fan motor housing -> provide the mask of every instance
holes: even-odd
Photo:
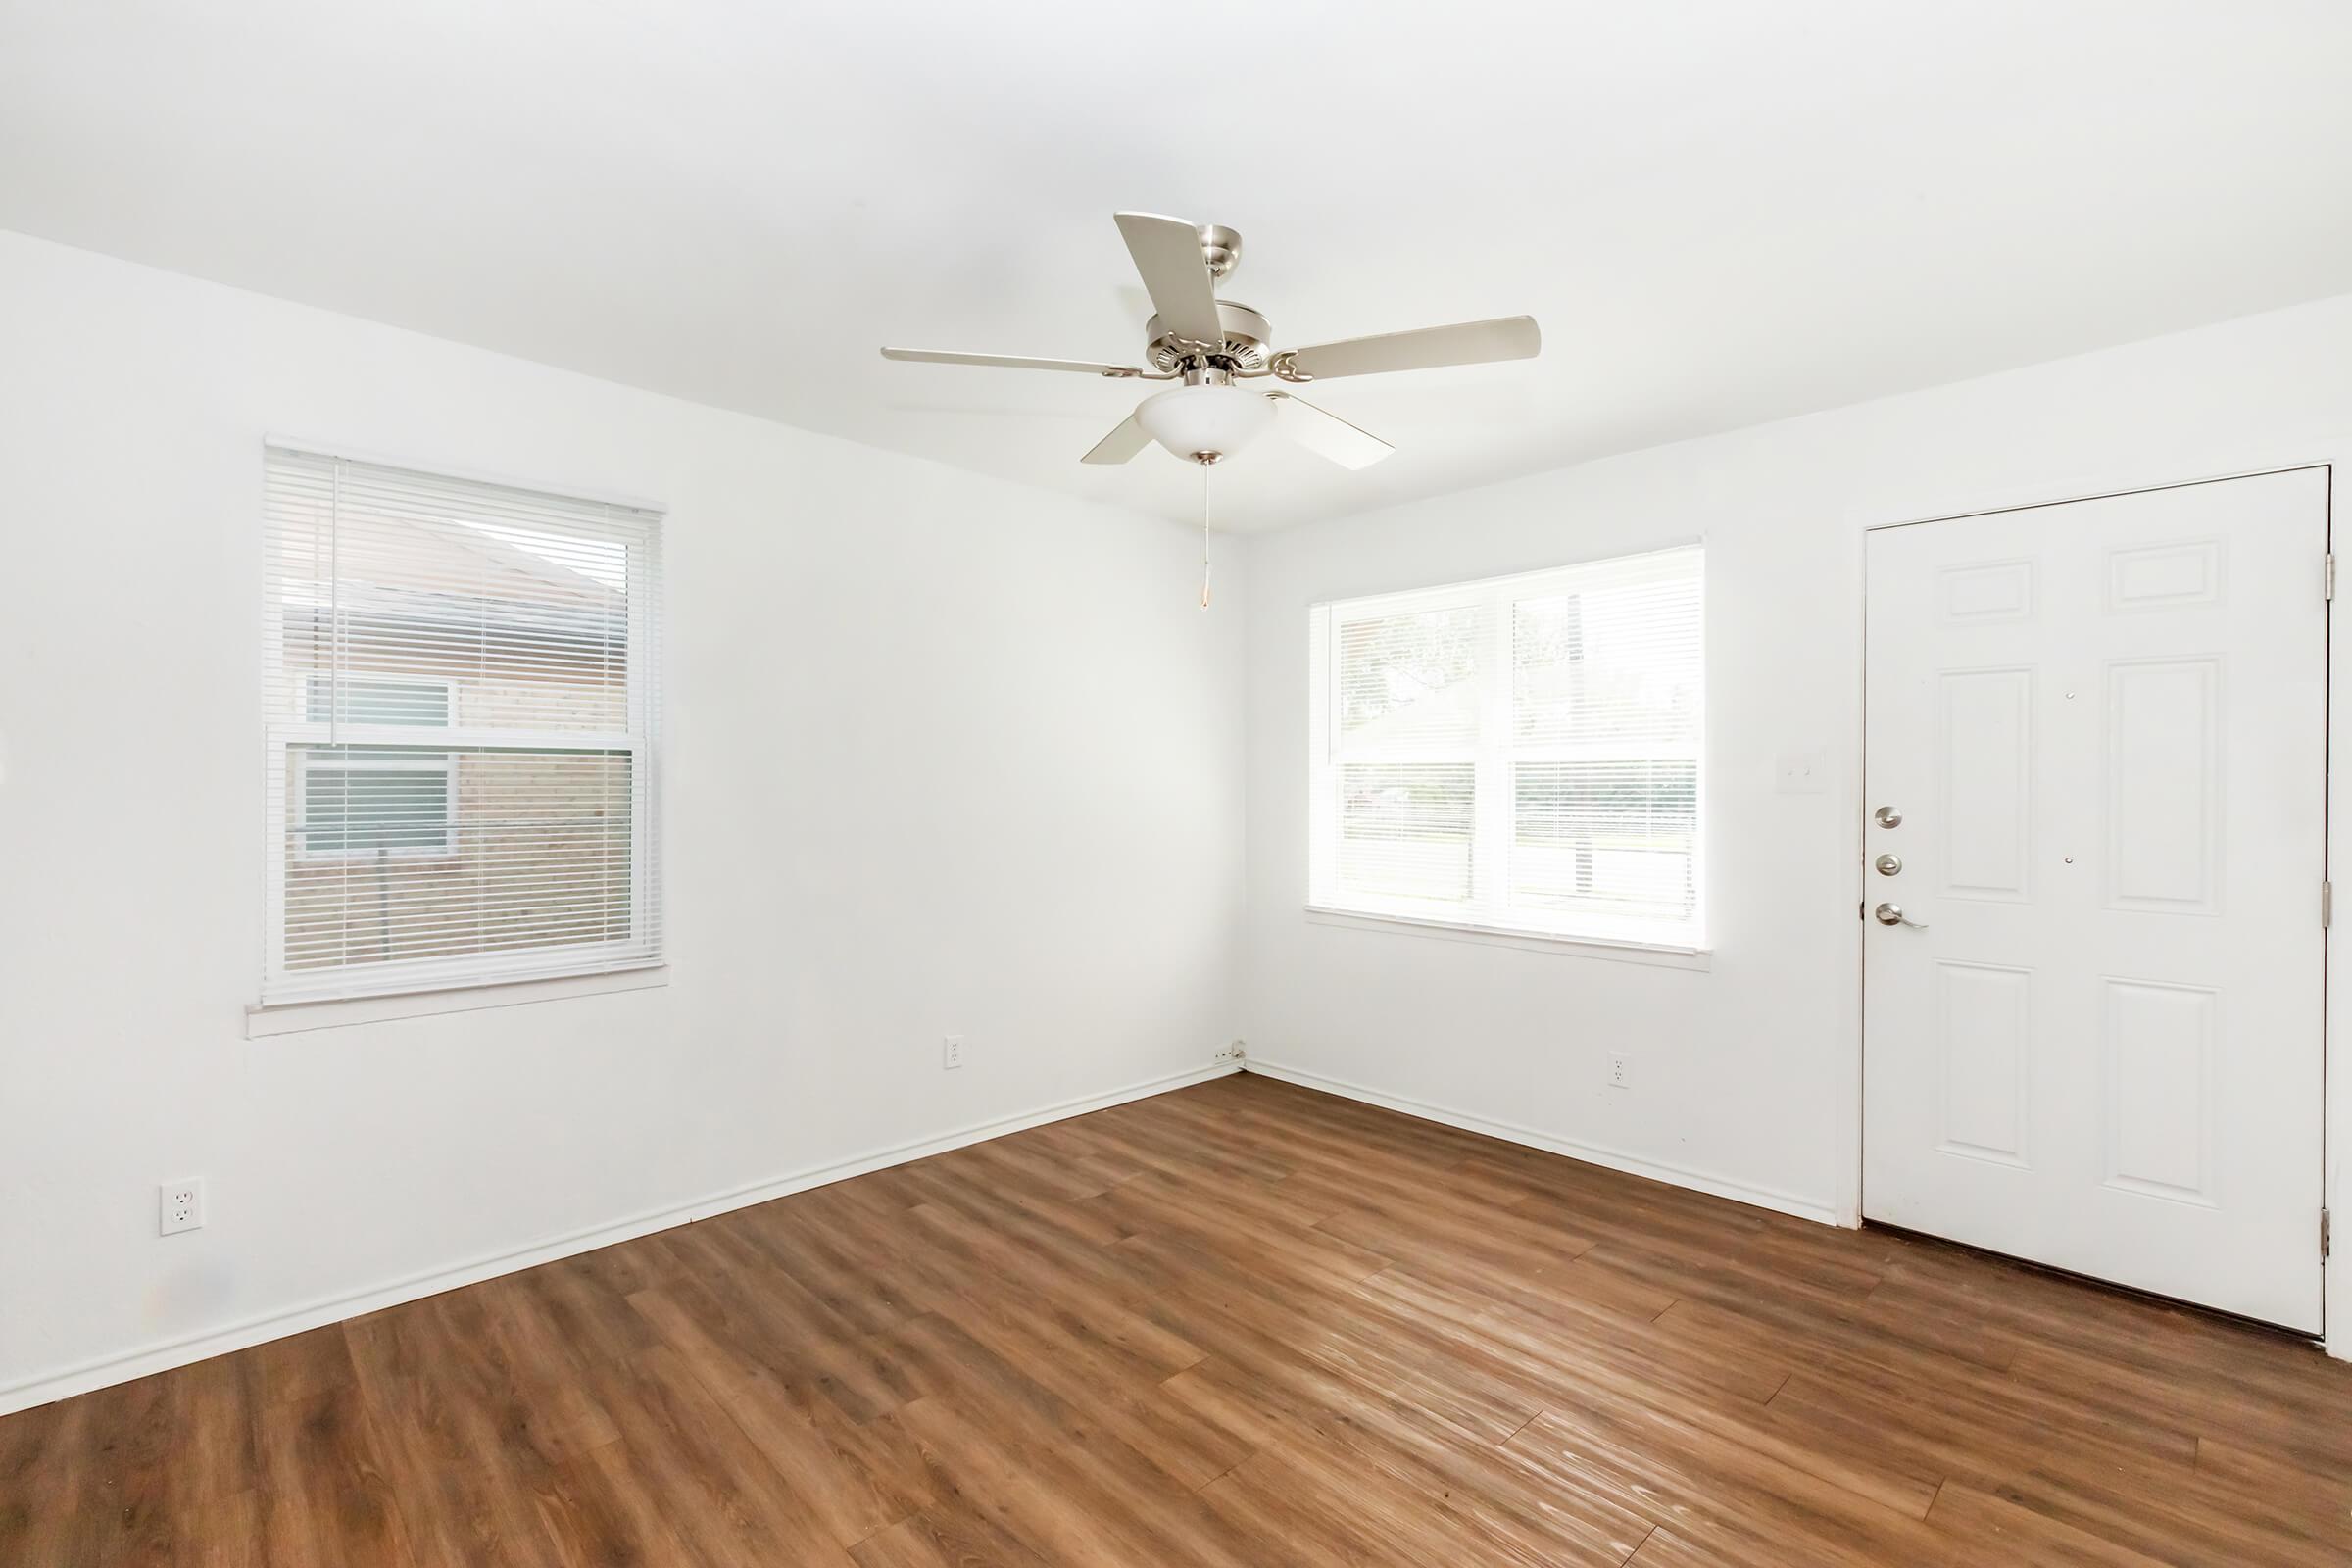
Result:
[[[1225,342],[1203,356],[1199,350],[1162,331],[1160,318],[1154,314],[1147,323],[1148,357],[1153,368],[1163,372],[1177,371],[1205,358],[1214,368],[1254,371],[1264,368],[1271,337],[1271,326],[1259,313],[1248,306],[1220,299],[1215,302]]]

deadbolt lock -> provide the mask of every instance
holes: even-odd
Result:
[[[1891,806],[1883,806],[1874,812],[1874,819],[1882,828],[1893,828],[1899,826],[1903,818],[1901,812]]]
[[[1874,869],[1883,876],[1895,876],[1902,870],[1903,862],[1899,857],[1890,853],[1879,855],[1874,861]]]

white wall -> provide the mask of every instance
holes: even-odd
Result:
[[[1872,523],[2321,459],[2352,462],[2352,296],[2071,360],[1614,459],[1255,540],[1250,561],[1248,897],[1242,1007],[1252,1063],[1488,1123],[1624,1165],[1820,1217],[1850,1217],[1858,1184],[1858,821],[1862,528]],[[1309,921],[1301,912],[1305,889],[1305,608],[1313,601],[1538,568],[1703,535],[1708,548],[1710,966],[1697,970]],[[1810,751],[1826,758],[1835,786],[1826,794],[1776,794],[1776,758]],[[2352,1070],[2338,1069],[2332,1150],[2352,1144]],[[1634,1091],[1603,1088],[1605,1050],[1633,1054]],[[2340,1348],[2352,1298],[2340,1282],[2333,1293]],[[2339,694],[2337,756],[2352,736]]]
[[[1231,943],[1241,887],[1241,568],[1229,558],[1216,611],[1197,607],[1198,540],[1178,528],[744,417],[6,234],[0,243],[0,1410],[321,1320],[864,1155],[1197,1070],[1233,1033]],[[674,977],[666,988],[248,1041],[242,1021],[262,969],[259,463],[265,431],[543,484],[651,497],[670,507],[664,821]],[[208,1227],[159,1240],[155,1183],[193,1174],[209,1181]],[[941,1071],[942,1033],[965,1034],[969,1065]]]
[[[1182,530],[744,417],[0,233],[0,1411],[592,1243],[899,1150],[1191,1073],[1241,1024],[1256,1062],[1825,1218],[1855,1203],[1860,529],[1877,521],[2314,459],[2352,464],[2352,297],[1224,547],[1215,612],[1193,603],[1196,538]],[[666,988],[248,1041],[241,1016],[261,970],[259,444],[266,431],[545,484],[649,496],[670,506],[665,825],[674,976]],[[1303,608],[1313,600],[1531,568],[1701,534],[1710,546],[1712,961],[1695,970],[1305,921]],[[207,1229],[159,1240],[153,1186],[184,1174],[209,1180]],[[1818,751],[1838,784],[1824,796],[1775,794],[1775,757]],[[2352,1147],[2352,1075],[2336,1053],[2331,1149]],[[1600,1087],[1607,1044],[1634,1050],[1635,1092]],[[965,1033],[972,1064],[942,1074],[937,1037]],[[2352,1291],[2330,1295],[2341,1348]]]

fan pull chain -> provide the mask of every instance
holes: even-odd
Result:
[[[1201,514],[1202,518],[1202,580],[1200,602],[1203,611],[1209,608],[1211,596],[1210,591],[1209,465],[1203,464],[1201,467],[1202,479]]]

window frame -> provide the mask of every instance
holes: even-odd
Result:
[[[516,987],[518,999],[631,987],[600,980],[636,971],[666,977],[665,922],[661,918],[660,768],[662,557],[668,510],[657,504],[270,438],[264,442],[265,457],[285,453],[404,470],[446,482],[524,491],[643,514],[646,526],[628,553],[627,644],[630,651],[621,693],[625,729],[572,731],[464,724],[454,680],[405,672],[385,674],[388,684],[450,686],[449,725],[355,724],[308,717],[310,689],[321,672],[306,672],[299,683],[301,718],[264,720],[265,779],[287,779],[284,789],[265,788],[265,949],[261,1000],[248,1005],[249,1035],[312,1027],[297,1021],[274,1026],[267,1021],[353,1011],[349,1021],[454,1009],[484,987]],[[629,935],[618,940],[383,962],[329,973],[342,984],[312,988],[301,983],[318,971],[288,969],[286,921],[288,869],[314,860],[301,846],[300,784],[308,768],[289,754],[327,745],[414,750],[444,756],[450,769],[452,841],[459,816],[458,758],[486,751],[624,755],[632,780],[629,840]],[[280,648],[266,646],[267,668],[283,668]],[[454,851],[393,850],[394,857],[448,855]],[[564,961],[550,964],[544,956],[560,950]]]
[[[1704,539],[1689,538],[1660,546],[1594,557],[1520,573],[1318,602],[1308,605],[1306,913],[1326,924],[1376,924],[1514,945],[1586,947],[1701,957],[1708,954],[1706,563]],[[1605,742],[1517,742],[1513,736],[1513,607],[1547,590],[1579,592],[1575,574],[1598,567],[1683,551],[1696,555],[1698,691],[1696,732],[1687,749]],[[1517,807],[1514,773],[1518,764],[1636,760],[1649,759],[1692,763],[1691,907],[1687,921],[1596,920],[1575,913],[1549,920],[1508,901]],[[1346,743],[1337,698],[1344,627],[1369,620],[1464,609],[1485,610],[1476,734],[1459,742]],[[1344,768],[1354,764],[1393,765],[1406,762],[1471,765],[1473,783],[1469,854],[1472,899],[1460,902],[1345,892],[1338,881]],[[1501,889],[1498,899],[1479,898],[1481,889]]]

